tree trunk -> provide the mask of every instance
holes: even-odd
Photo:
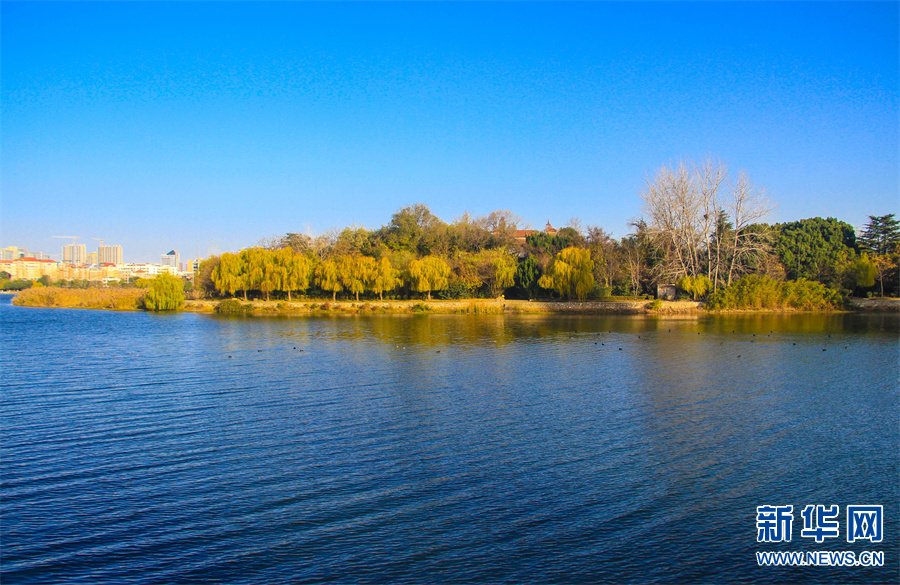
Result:
[[[355,293],[355,298],[358,303],[359,299],[359,293],[357,293],[359,292]]]
[[[381,292],[379,292],[379,297],[380,301],[383,301],[383,293]]]
[[[427,291],[427,300],[430,301],[431,301],[431,290]]]
[[[288,299],[290,303],[292,300],[291,295],[291,291],[289,290],[287,291],[288,295]]]
[[[333,291],[333,302],[336,302],[336,291]]]
[[[245,303],[248,299],[247,298],[247,292],[245,288],[243,291],[244,302],[245,300]]]

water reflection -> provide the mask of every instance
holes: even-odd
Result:
[[[5,369],[3,455],[4,579],[12,582],[97,581],[161,582],[214,581],[526,582],[720,582],[739,574],[751,582],[779,582],[784,574],[755,567],[754,506],[765,504],[878,503],[885,505],[886,542],[898,538],[898,318],[890,315],[743,315],[652,318],[636,316],[396,315],[259,318],[6,309],[3,319]],[[828,573],[841,583],[871,580],[872,572]],[[792,574],[794,580],[820,583],[823,572]],[[885,547],[889,570],[896,574],[898,550]]]

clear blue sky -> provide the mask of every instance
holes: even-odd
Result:
[[[869,216],[899,212],[900,19],[897,2],[869,3],[320,3],[24,3],[2,2],[2,26],[2,231],[0,243],[56,254],[64,242],[51,235],[79,235],[93,252],[96,237],[124,246],[126,261],[155,261],[172,247],[189,256],[241,249],[264,237],[292,231],[320,232],[353,224],[377,229],[400,207],[422,201],[447,222],[462,214],[510,208],[536,227],[565,225],[572,216],[622,237],[629,219],[641,215],[639,192],[647,173],[677,159],[721,158],[734,171],[744,168],[778,205],[773,222],[832,215],[861,228]]]

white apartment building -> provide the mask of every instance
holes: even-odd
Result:
[[[98,247],[99,264],[115,264],[117,265],[123,264],[123,251],[121,245],[106,245]]]
[[[85,264],[87,255],[86,250],[86,245],[82,244],[71,244],[69,245],[64,245],[62,250],[63,254],[63,262],[73,264]]]

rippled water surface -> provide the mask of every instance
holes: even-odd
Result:
[[[406,583],[896,582],[898,575],[898,412],[898,318],[887,315],[813,315],[680,318],[445,315],[294,318],[242,318],[21,308],[2,303],[2,583]],[[800,508],[810,504],[880,504],[885,506],[884,542],[847,544],[844,534],[822,544],[800,537]],[[886,553],[883,568],[757,568],[756,550],[874,550]],[[794,505],[793,541],[765,546],[756,542],[756,505]]]

